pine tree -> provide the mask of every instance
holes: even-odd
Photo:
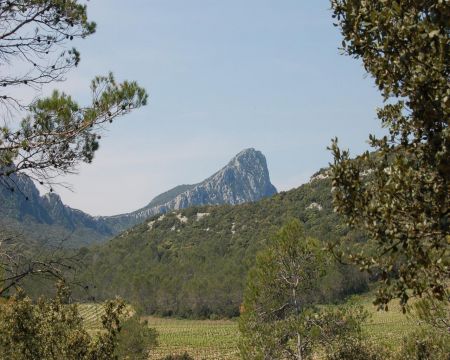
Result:
[[[337,337],[357,330],[365,315],[357,309],[321,309],[316,306],[318,301],[322,279],[325,275],[328,261],[326,255],[317,240],[306,237],[299,222],[295,219],[284,226],[266,249],[257,256],[256,264],[249,274],[243,301],[239,326],[242,336],[240,346],[241,354],[244,359],[310,359],[315,346],[329,344]]]

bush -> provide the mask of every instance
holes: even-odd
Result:
[[[345,337],[341,339],[337,339],[333,345],[329,348],[327,350],[326,360],[380,360],[391,359],[387,351],[370,341],[358,336],[359,337]]]
[[[56,360],[75,360],[148,359],[149,348],[156,345],[156,330],[148,328],[147,322],[140,322],[136,315],[132,316],[127,315],[125,303],[121,300],[107,301],[104,305],[104,315],[102,315],[102,327],[96,336],[91,336],[84,327],[84,323],[77,306],[68,304],[70,293],[67,287],[62,282],[58,287],[58,292],[56,298],[46,298],[42,297],[35,303],[20,289],[10,300],[0,299],[0,359],[17,360],[33,360],[37,359]]]
[[[148,359],[150,350],[157,345],[157,334],[156,330],[148,327],[148,321],[141,321],[137,315],[134,315],[122,323],[120,334],[119,332],[117,346],[115,354],[121,359],[126,359],[141,360]]]
[[[0,359],[19,360],[32,360],[36,359],[57,360],[63,359],[68,360],[106,360],[115,359],[114,354],[117,343],[117,337],[120,331],[120,317],[125,307],[121,300],[105,302],[105,313],[102,317],[103,330],[99,336],[93,337],[87,333],[83,326],[83,321],[76,305],[68,305],[67,301],[69,297],[68,289],[61,283],[58,288],[58,295],[53,299],[40,298],[36,304],[20,290],[7,302],[0,305]]]

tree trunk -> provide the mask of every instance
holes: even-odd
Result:
[[[292,291],[294,303],[297,319],[298,319],[300,312],[300,310],[296,295],[296,288],[298,284],[298,280],[297,278],[296,286],[293,287]],[[302,354],[301,337],[300,333],[298,331],[297,334],[297,354],[296,358],[299,360],[303,360]]]

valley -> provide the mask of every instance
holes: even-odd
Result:
[[[193,320],[172,318],[144,317],[148,321],[148,325],[158,331],[158,346],[150,353],[150,358],[162,359],[166,356],[188,353],[196,359],[203,360],[236,360],[240,358],[238,349],[239,339],[238,323],[236,319],[226,320]],[[370,314],[363,327],[364,332],[369,338],[396,352],[404,337],[427,328],[414,316],[405,317],[398,305],[393,304],[389,312],[377,311],[371,302],[368,295],[352,298],[353,306],[362,306]],[[100,319],[102,311],[99,305],[91,304],[80,304],[80,311],[86,322],[86,326],[94,332],[100,325]]]
[[[304,1],[168,1],[0,0],[0,360],[450,360],[450,1],[348,0]],[[341,55],[358,61],[346,63]]]
[[[239,336],[238,323],[247,275],[255,262],[255,257],[270,244],[280,228],[292,219],[299,219],[307,236],[318,238],[325,247],[339,239],[355,244],[367,241],[365,235],[347,227],[333,210],[330,180],[327,169],[322,169],[313,175],[308,182],[290,191],[277,193],[270,181],[264,157],[253,150],[244,150],[224,168],[197,186],[182,185],[158,196],[144,209],[131,214],[105,218],[91,218],[63,205],[56,195],[47,195],[41,198],[36,195],[18,208],[24,216],[15,219],[20,223],[29,216],[35,217],[23,229],[48,229],[58,234],[64,226],[45,221],[47,212],[35,209],[52,209],[59,219],[83,216],[97,226],[102,220],[112,239],[96,241],[91,237],[86,246],[79,244],[82,254],[71,278],[74,284],[82,284],[72,288],[73,299],[79,302],[80,313],[90,334],[97,337],[103,312],[98,303],[119,296],[132,305],[158,334],[158,346],[151,351],[151,359],[187,352],[196,359],[239,359]],[[321,304],[345,304],[354,294],[360,294],[353,306],[363,306],[371,315],[363,327],[366,337],[396,352],[403,338],[414,331],[418,325],[417,320],[403,316],[398,305],[391,305],[390,312],[377,312],[366,294],[372,286],[373,280],[361,273],[354,267],[330,263],[314,299]],[[30,294],[37,297],[42,293],[50,294],[54,280],[37,284],[26,280],[23,284]],[[254,160],[241,160],[256,155],[261,159],[261,166],[242,168]],[[35,236],[28,240],[30,252],[38,244],[43,244]],[[62,247],[60,251],[77,254],[77,247]],[[144,220],[132,226],[126,221],[131,218]],[[199,195],[206,189],[214,189],[200,200]],[[129,228],[113,236],[125,222]],[[52,201],[59,205],[63,212],[54,211],[58,206],[48,207]],[[11,207],[3,207],[3,213],[14,214]],[[107,222],[113,223],[117,219],[115,231]],[[246,186],[242,183],[243,173],[246,177]],[[30,183],[23,179],[29,188],[33,189]],[[31,205],[25,212],[22,206]]]
[[[85,264],[79,274],[78,281],[89,286],[89,295],[99,300],[113,297],[117,294],[138,305],[148,314],[202,318],[214,316],[225,317],[238,316],[248,269],[252,267],[256,254],[267,245],[281,226],[291,218],[301,219],[307,234],[321,240],[324,244],[330,243],[337,238],[360,239],[361,235],[346,228],[332,210],[329,178],[317,176],[308,183],[288,192],[283,192],[256,202],[232,206],[228,205],[196,207],[154,216],[104,244],[94,247],[87,252]],[[324,281],[328,282],[319,298],[330,301],[344,298],[352,293],[366,291],[368,280],[354,268],[336,266]],[[316,208],[310,204],[320,204],[320,209]]]

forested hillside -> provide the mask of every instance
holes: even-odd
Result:
[[[326,242],[345,236],[351,237],[356,241],[362,237],[349,232],[332,210],[331,201],[330,180],[319,174],[311,182],[294,189],[257,202],[234,206],[225,205],[221,206],[197,207],[156,216],[100,246],[89,250],[86,269],[80,275],[81,282],[89,287],[91,295],[99,299],[119,295],[142,307],[146,313],[192,317],[237,316],[248,269],[252,266],[257,252],[262,249],[279,227],[289,219],[297,218],[303,223],[307,234]],[[367,285],[366,279],[353,268],[337,266],[324,280],[323,292],[317,296],[324,301],[337,301],[352,293],[365,290]]]

